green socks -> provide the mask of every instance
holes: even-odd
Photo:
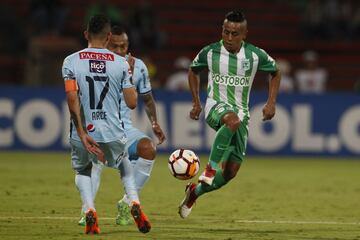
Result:
[[[201,183],[196,186],[195,190],[195,194],[198,196],[200,196],[205,193],[208,192],[212,191],[221,187],[227,183],[227,182],[224,178],[222,173],[222,169],[218,169],[216,172],[215,177],[213,181],[212,185],[209,186]]]
[[[230,155],[234,148],[233,146],[229,146],[233,137],[235,133],[230,129],[224,125],[217,131],[217,133],[211,150],[209,163],[212,168],[216,170],[216,173],[213,181],[211,185],[209,186],[205,184],[198,184],[195,190],[195,195],[199,196],[207,192],[209,192],[219,188],[226,184],[228,182],[224,178],[222,171],[222,169],[219,165],[220,162],[229,158]]]
[[[212,147],[210,155],[210,165],[215,169],[217,169],[217,167],[213,166],[214,162],[218,164],[223,158],[224,153],[230,145],[232,137],[236,133],[224,125],[217,131]]]

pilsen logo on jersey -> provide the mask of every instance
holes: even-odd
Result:
[[[250,60],[248,59],[242,59],[241,61],[241,65],[242,69],[244,69],[246,71],[250,69]]]
[[[90,72],[95,73],[106,73],[106,63],[105,61],[89,60],[89,66]]]
[[[97,60],[110,61],[114,61],[114,55],[109,53],[104,53],[86,52],[80,52],[80,59],[90,59]]]

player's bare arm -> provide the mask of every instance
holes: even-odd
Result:
[[[160,144],[164,142],[166,138],[159,124],[158,123],[156,109],[156,105],[153,96],[151,92],[148,93],[143,95],[142,96],[143,100],[145,104],[145,110],[149,120],[150,120],[154,134],[156,135],[159,141],[158,140],[158,144]]]
[[[133,87],[129,88],[124,88],[123,91],[125,101],[127,106],[131,109],[135,109],[137,105],[137,92],[135,88]]]
[[[199,116],[202,110],[202,108],[199,95],[200,82],[200,78],[199,73],[197,73],[193,72],[190,68],[188,75],[188,81],[190,89],[192,96],[192,104],[193,106],[191,111],[190,112],[190,118],[196,120],[200,119],[199,118]]]
[[[131,54],[130,52],[128,55],[127,61],[130,67],[130,69],[133,75],[134,72],[135,60],[135,59]]]
[[[275,113],[276,97],[277,99],[278,91],[279,87],[281,78],[281,74],[279,70],[278,70],[270,75],[273,76],[269,82],[269,94],[268,99],[264,107],[263,108],[263,121],[270,120],[274,117]]]
[[[92,139],[86,132],[83,128],[81,122],[80,109],[80,105],[78,97],[77,91],[68,91],[66,94],[67,101],[71,117],[76,128],[78,135],[84,146],[87,150],[88,152],[96,155],[101,162],[105,163],[104,153],[102,151],[99,147],[95,140]]]

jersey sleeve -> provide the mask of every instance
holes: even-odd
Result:
[[[74,67],[72,63],[71,58],[67,57],[64,61],[63,63],[62,70],[62,76],[64,80],[64,81],[69,80],[75,80]]]
[[[76,91],[78,90],[78,86],[76,80],[74,69],[74,66],[70,57],[66,57],[63,63],[62,70],[62,76],[64,80],[65,87],[65,91],[68,92],[72,91]]]
[[[257,49],[256,54],[258,55],[259,59],[259,61],[258,70],[268,72],[273,72],[277,71],[277,68],[275,60],[262,49],[260,48],[255,48]]]
[[[192,62],[190,66],[190,68],[194,71],[199,71],[203,69],[208,67],[208,64],[207,55],[209,51],[209,46],[205,47],[197,54],[197,55]]]
[[[137,90],[139,94],[145,94],[151,91],[152,90],[151,85],[150,79],[149,75],[148,70],[145,64],[139,58],[138,62],[139,66],[139,75],[141,76],[138,76],[139,80],[137,83]]]

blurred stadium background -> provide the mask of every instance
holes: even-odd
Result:
[[[309,192],[316,194],[328,191],[338,196],[344,194],[342,200],[337,199],[336,203],[328,202],[336,211],[331,214],[310,215],[314,211],[307,208],[309,215],[297,213],[275,215],[278,219],[309,220],[334,221],[339,223],[350,222],[346,231],[324,229],[319,233],[306,228],[298,229],[300,235],[308,230],[306,237],[302,238],[295,235],[285,235],[271,228],[267,233],[248,230],[245,239],[257,235],[252,239],[360,239],[359,228],[359,203],[351,202],[360,197],[358,174],[350,174],[346,182],[338,175],[339,181],[327,182],[336,171],[337,167],[329,158],[343,162],[341,173],[345,175],[359,166],[359,161],[348,161],[344,159],[359,160],[360,148],[360,2],[356,0],[257,0],[249,1],[227,0],[219,1],[191,0],[173,1],[159,0],[79,1],[63,0],[0,0],[0,24],[2,31],[0,39],[0,169],[15,174],[20,160],[29,161],[36,166],[37,158],[48,172],[44,158],[64,159],[63,169],[70,176],[68,189],[73,188],[70,166],[67,155],[69,148],[67,138],[69,119],[61,75],[62,60],[69,54],[87,46],[82,34],[88,17],[96,13],[107,13],[113,21],[126,27],[130,37],[130,53],[143,59],[148,66],[156,100],[160,122],[167,135],[167,142],[159,147],[163,161],[159,171],[164,168],[166,157],[172,150],[182,147],[191,149],[200,154],[208,154],[212,142],[213,132],[202,122],[197,123],[189,120],[188,113],[192,100],[182,77],[174,79],[174,74],[184,74],[184,70],[202,47],[221,38],[221,26],[225,13],[234,9],[241,9],[247,17],[249,33],[247,41],[264,49],[278,61],[283,73],[283,83],[278,99],[277,115],[273,121],[266,123],[261,122],[261,107],[266,100],[267,76],[260,73],[255,78],[251,98],[251,123],[247,155],[259,161],[259,165],[249,165],[256,169],[267,160],[270,165],[279,155],[295,161],[284,159],[284,167],[277,174],[255,180],[251,183],[265,184],[268,180],[280,175],[291,177],[295,172],[292,164],[302,160],[310,168],[316,160],[313,174],[325,177],[313,180],[319,185]],[[48,211],[37,213],[17,212],[18,206],[6,205],[9,209],[0,210],[0,221],[4,239],[14,239],[19,237],[6,230],[6,226],[16,227],[22,221],[21,216],[47,216]],[[16,188],[6,184],[20,178],[2,174],[1,197],[9,202],[26,200],[33,201],[29,195],[17,198],[10,193]],[[151,130],[141,105],[133,114],[135,125],[151,135]],[[245,236],[229,231],[217,236],[215,230],[201,239],[238,239]],[[69,203],[69,213],[77,216],[77,193],[72,189],[73,206]],[[262,220],[262,213],[245,215],[243,219]],[[183,184],[168,180],[178,188],[177,197],[181,200]],[[345,193],[337,193],[336,183],[341,188],[347,185]],[[12,222],[4,222],[9,215],[19,216]],[[154,239],[172,239],[168,236],[155,235]],[[27,159],[14,153],[23,151],[28,155]],[[294,184],[281,187],[285,191],[298,185]],[[261,205],[265,200],[260,197],[254,199]],[[159,223],[166,224],[161,216],[156,216]],[[195,224],[202,219],[198,216],[190,223]],[[202,78],[202,86],[206,85],[206,74]],[[265,220],[274,220],[268,212]],[[297,194],[308,189],[299,187]],[[310,173],[305,170],[303,177],[309,177]],[[150,180],[149,189],[156,189]],[[40,155],[50,151],[55,153],[48,155]],[[148,208],[159,208],[153,203]],[[341,212],[351,212],[342,217]],[[206,233],[206,225],[200,232]],[[256,206],[247,210],[252,213]],[[29,167],[30,171],[42,174]],[[236,237],[227,238],[227,233]],[[278,185],[268,185],[277,189]],[[175,222],[181,226],[185,222]],[[206,156],[201,160],[206,163]],[[320,163],[315,159],[323,159]],[[298,168],[300,172],[306,168]],[[330,166],[334,170],[326,170]],[[336,208],[343,204],[344,208]],[[282,165],[274,162],[277,167]]]
[[[102,12],[110,16],[113,22],[126,26],[130,37],[130,50],[134,55],[144,59],[148,66],[159,107],[160,120],[168,135],[168,142],[159,148],[165,152],[180,147],[189,147],[204,153],[209,150],[212,132],[207,130],[204,123],[197,124],[188,120],[189,96],[186,87],[186,79],[183,75],[184,69],[202,47],[221,38],[221,25],[225,13],[232,9],[241,9],[247,16],[249,28],[248,41],[266,50],[278,61],[283,73],[283,82],[279,99],[278,115],[272,123],[262,123],[257,115],[259,108],[266,98],[267,75],[258,74],[254,82],[251,103],[253,107],[252,129],[250,133],[249,154],[260,154],[351,155],[355,156],[360,153],[359,115],[360,67],[360,50],[358,42],[360,34],[359,1],[315,0],[271,1],[164,1],[160,0],[146,1],[117,1],[13,0],[1,2],[1,22],[3,31],[0,48],[1,88],[0,149],[63,150],[67,148],[68,117],[64,103],[63,84],[60,68],[65,56],[86,46],[83,35],[87,19],[93,14]],[[135,120],[140,128],[149,131],[145,114],[140,111]],[[206,74],[202,78],[205,89]],[[180,72],[175,79],[171,76]]]

